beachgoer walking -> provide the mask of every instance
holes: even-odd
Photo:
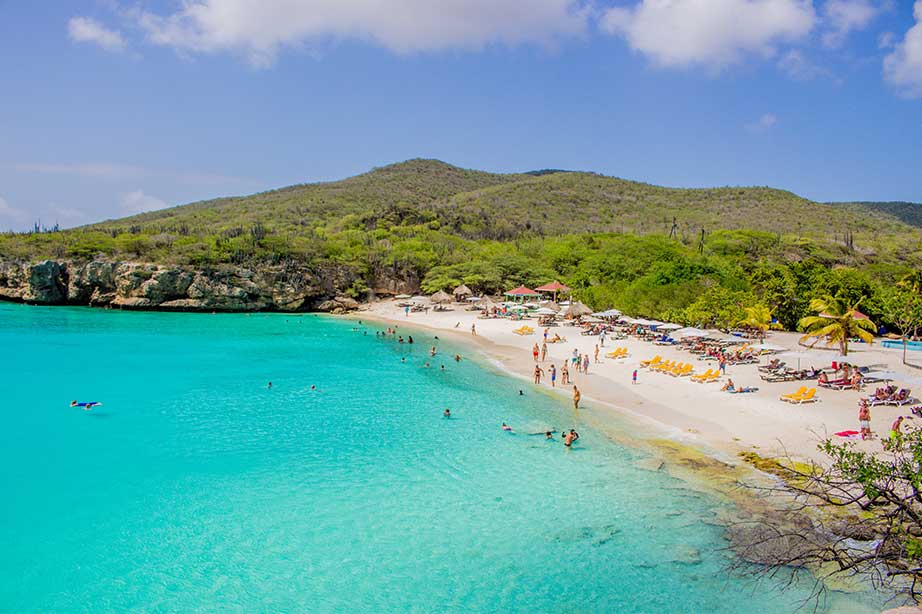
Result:
[[[541,352],[541,362],[544,362],[546,358],[547,350],[547,345],[546,341],[542,343]]]
[[[583,357],[583,372],[584,374],[588,374],[588,370],[590,361],[588,352]]]
[[[726,361],[725,357],[721,354],[719,361],[719,369],[722,375],[726,375]]]
[[[540,352],[539,347],[537,343],[536,342],[533,346],[532,351],[533,357],[536,364],[539,360],[539,354]]]
[[[556,369],[555,365],[552,364],[550,367],[549,372],[552,387],[556,387],[557,370]]]
[[[632,375],[632,385],[636,385],[637,383],[638,374],[638,370],[634,368]]]
[[[472,323],[471,326],[471,333],[474,337],[475,336],[477,335],[476,328],[476,323]]]
[[[889,433],[889,439],[887,449],[893,448],[897,443],[898,438],[901,436],[901,425],[904,418],[903,416],[899,416],[891,425]]]
[[[581,398],[581,394],[578,388],[574,384],[573,391],[573,397],[574,409],[577,410],[579,409],[579,405]]]
[[[570,384],[569,376],[569,372],[566,359],[562,364],[561,371],[561,377],[562,385],[566,385]]]
[[[594,361],[595,363],[599,363],[599,346],[600,345],[596,344],[594,350]]]
[[[541,382],[541,377],[543,376],[544,372],[540,367],[541,366],[536,365],[535,367],[534,376],[534,383],[536,384],[540,384]]]
[[[873,436],[870,425],[870,409],[867,401],[861,400],[859,404],[859,411],[858,415],[861,437],[864,440],[872,438]]]
[[[409,305],[406,305],[404,308],[405,313],[405,317],[408,317],[409,315],[410,309]]]
[[[549,328],[546,327],[543,332],[543,338],[545,343],[547,342],[549,333]]]
[[[577,371],[578,370],[579,360],[579,353],[578,349],[574,348],[572,352],[572,361],[573,365],[577,367]]]
[[[600,336],[600,342],[601,348],[605,346],[606,335],[606,331],[603,330]]]

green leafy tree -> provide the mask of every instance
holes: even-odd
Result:
[[[900,330],[903,343],[903,363],[907,363],[907,342],[910,336],[916,336],[922,326],[922,294],[900,285],[893,287],[889,287],[881,291],[878,298],[880,308],[886,319]]]
[[[847,356],[849,339],[856,337],[869,344],[873,342],[873,335],[876,330],[875,325],[868,319],[858,315],[857,304],[849,306],[843,298],[828,296],[820,298],[816,298],[811,301],[810,309],[818,315],[804,317],[799,324],[802,330],[807,333],[801,339],[801,343],[814,338],[814,344],[823,338],[828,345],[838,345],[842,354]]]

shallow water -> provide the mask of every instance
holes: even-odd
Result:
[[[471,359],[455,364],[450,346],[425,369],[432,335],[420,332],[413,347],[352,330],[355,323],[316,316],[129,313],[1,304],[0,309],[0,367],[5,385],[0,451],[0,612],[384,611],[657,612],[791,612],[806,595],[809,581],[781,593],[772,581],[754,582],[723,571],[729,562],[720,528],[710,523],[720,504],[667,476],[634,467],[641,453],[615,444],[580,421],[565,404],[541,394],[516,395],[522,385]],[[573,451],[526,432],[577,427],[582,437]],[[70,399],[105,403],[89,413],[69,407]],[[499,429],[502,420],[516,428],[514,435]],[[455,417],[441,418],[447,406]]]

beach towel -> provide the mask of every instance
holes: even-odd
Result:
[[[836,432],[835,435],[843,438],[852,439],[860,439],[860,432],[853,430],[843,430],[845,431]]]

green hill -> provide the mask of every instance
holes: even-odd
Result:
[[[695,189],[667,188],[584,172],[545,170],[516,174],[496,174],[463,169],[435,160],[411,160],[338,181],[293,186],[248,196],[205,201],[58,232],[0,235],[0,261],[45,259],[134,261],[206,267],[298,264],[319,272],[348,270],[352,286],[332,289],[362,298],[369,288],[415,286],[429,292],[463,282],[477,291],[495,293],[510,285],[560,278],[596,307],[615,305],[642,315],[698,322],[707,313],[728,309],[730,319],[744,302],[760,301],[771,305],[789,326],[805,311],[808,297],[824,292],[863,297],[922,266],[922,231],[896,209],[879,206],[817,204],[786,191],[764,187]]]
[[[863,202],[829,203],[834,206],[839,207],[854,212],[867,212],[873,214],[880,214],[885,215],[917,228],[922,228],[922,204],[916,203],[897,201],[891,201],[889,202]]]

